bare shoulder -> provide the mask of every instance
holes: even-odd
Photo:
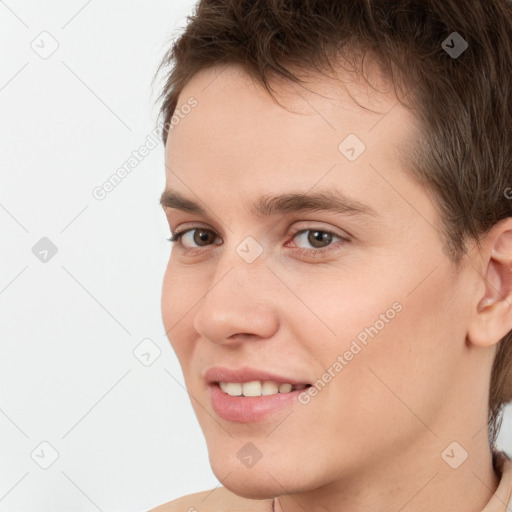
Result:
[[[222,486],[217,488],[209,490],[186,495],[148,511],[149,512],[270,512],[272,509],[272,500],[253,500],[240,497]]]

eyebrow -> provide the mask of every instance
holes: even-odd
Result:
[[[277,214],[283,214],[297,212],[320,211],[329,211],[356,216],[371,216],[378,217],[377,212],[369,206],[355,199],[346,196],[339,191],[327,190],[313,193],[293,192],[276,195],[266,195],[258,197],[256,201],[246,205],[249,212],[258,217],[267,217]],[[175,209],[207,216],[207,211],[201,205],[173,190],[165,189],[160,198],[160,205],[164,208]]]

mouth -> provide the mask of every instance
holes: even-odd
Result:
[[[251,397],[270,396],[280,394],[286,394],[302,390],[312,385],[308,383],[295,384],[284,382],[279,382],[268,380],[267,381],[253,380],[254,381],[240,382],[233,382],[219,381],[212,383],[217,386],[226,394],[233,397]]]
[[[246,424],[256,424],[265,420],[271,420],[275,413],[285,408],[291,407],[300,400],[299,395],[312,385],[304,384],[278,383],[274,381],[259,381],[233,382],[217,381],[209,383],[211,405],[218,417],[230,422]]]
[[[262,364],[260,368],[252,367],[211,367],[204,373],[203,377],[208,386],[213,409],[218,416],[230,422],[249,423],[258,422],[271,417],[278,411],[286,407],[292,407],[299,399],[299,395],[313,385],[309,382],[289,375],[285,375],[262,369],[266,367]]]
[[[306,380],[300,380],[290,375],[287,376],[261,369],[244,366],[244,367],[231,368],[218,366],[209,368],[204,374],[203,377],[207,384],[211,384],[222,385],[221,389],[226,390],[227,393],[233,396],[256,396],[259,394],[273,394],[279,392],[290,392],[290,387],[308,386],[312,384]],[[244,388],[247,393],[243,392]]]

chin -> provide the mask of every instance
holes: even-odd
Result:
[[[284,492],[298,492],[314,488],[322,483],[311,479],[311,472],[296,474],[287,470],[269,457],[265,462],[265,456],[252,467],[246,467],[235,457],[231,460],[227,459],[225,452],[210,455],[210,464],[214,474],[224,487],[233,493],[243,498],[257,500],[266,500],[280,495]]]
[[[237,473],[231,473],[226,479],[226,473],[216,473],[214,469],[214,473],[224,487],[233,493],[245,499],[260,500],[272,499],[279,494],[282,494],[282,488],[269,474],[261,475],[261,479],[252,477],[245,472]],[[224,477],[224,481],[220,480]]]

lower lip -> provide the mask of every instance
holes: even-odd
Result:
[[[264,419],[271,414],[290,405],[298,399],[298,395],[306,389],[292,391],[288,393],[280,393],[255,397],[231,396],[221,390],[217,383],[211,383],[210,388],[211,397],[213,408],[218,416],[228,421],[244,423],[256,422]]]

